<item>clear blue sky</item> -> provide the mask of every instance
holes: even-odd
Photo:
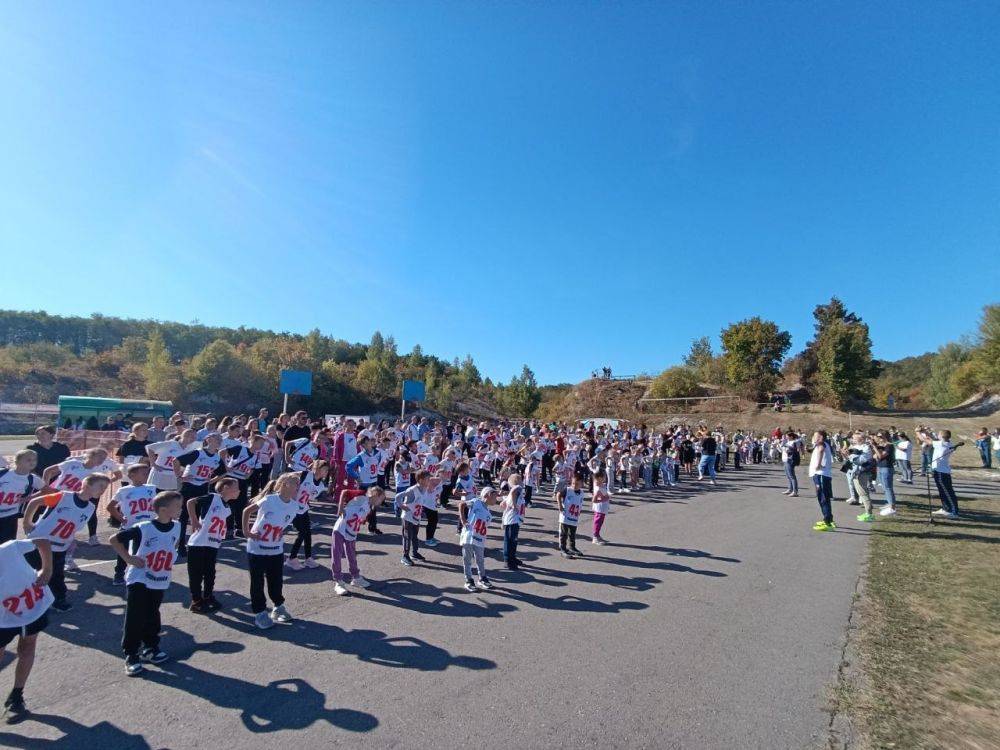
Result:
[[[754,314],[769,317],[792,332],[797,351],[812,333],[811,308],[835,293],[871,324],[877,357],[922,353],[974,329],[980,306],[1000,299],[1000,3],[420,2],[7,3],[0,31],[0,206],[0,246],[7,278],[1,307],[158,318],[305,332],[315,326],[342,339],[367,341],[375,328],[446,358],[471,353],[485,373],[505,380],[529,362],[542,382],[577,381],[606,363],[619,372],[656,371],[680,359],[692,339]]]

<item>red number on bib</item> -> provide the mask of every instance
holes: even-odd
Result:
[[[76,523],[62,519],[58,519],[51,533],[52,536],[61,539],[66,540],[72,537],[76,529]]]
[[[476,535],[485,536],[487,532],[487,526],[486,522],[481,519],[477,519],[474,523],[474,532]]]
[[[199,465],[196,471],[196,474],[199,478],[206,479],[210,477],[214,471],[212,467],[208,465]]]
[[[153,572],[159,572],[163,570],[172,570],[172,565],[173,553],[166,550],[160,550],[147,554],[146,559],[147,569]]]
[[[210,536],[215,536],[224,535],[226,528],[226,523],[225,519],[218,517],[213,517],[210,524],[208,532]]]
[[[11,614],[16,615],[20,614],[21,610],[21,601],[23,598],[24,604],[24,609],[29,610],[33,609],[37,602],[43,598],[44,594],[44,589],[40,586],[36,585],[32,585],[16,596],[8,597],[3,600],[3,605]]]

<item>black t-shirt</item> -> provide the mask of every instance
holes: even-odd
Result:
[[[886,468],[894,466],[895,456],[895,446],[891,444],[887,444],[882,448],[885,452],[885,459],[877,459],[877,466],[881,468]]]
[[[717,441],[712,437],[705,437],[701,443],[703,455],[715,455],[717,448]]]
[[[285,431],[283,437],[283,442],[289,442],[303,437],[308,439],[311,438],[311,428],[307,425],[302,426],[298,425],[290,425]]]
[[[49,448],[44,448],[36,441],[27,448],[37,453],[38,459],[35,472],[40,475],[51,466],[57,465],[70,457],[70,449],[64,444],[57,442],[53,442]]]
[[[143,458],[147,457],[146,447],[152,443],[148,439],[143,441],[133,439],[129,439],[122,444],[116,453],[117,457],[121,459],[131,456],[135,456]]]

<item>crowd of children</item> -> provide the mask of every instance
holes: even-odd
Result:
[[[586,493],[590,493],[591,544],[603,546],[613,495],[690,481],[715,483],[717,474],[747,464],[782,460],[789,478],[788,495],[799,492],[794,470],[808,446],[792,430],[762,435],[725,432],[722,427],[677,425],[656,433],[630,424],[539,424],[532,422],[430,423],[425,417],[369,424],[346,418],[312,422],[304,412],[267,421],[263,416],[210,419],[190,424],[178,413],[155,443],[142,423],[133,425],[130,440],[111,457],[104,447],[39,468],[37,451],[19,451],[12,467],[0,470],[0,649],[19,637],[16,684],[5,705],[7,719],[14,722],[26,714],[23,693],[37,634],[45,627],[47,609],[70,610],[64,571],[72,568],[77,532],[87,528],[88,543],[97,544],[98,503],[112,481],[123,480],[105,509],[115,531],[109,542],[117,556],[112,583],[125,589],[126,608],[121,646],[128,676],[169,658],[160,646],[160,606],[177,562],[186,561],[191,613],[207,614],[221,608],[214,593],[218,550],[229,539],[245,545],[250,605],[255,626],[262,630],[293,621],[283,594],[283,575],[320,564],[313,555],[311,507],[326,502],[335,517],[330,548],[334,594],[341,596],[370,585],[359,569],[356,545],[362,528],[379,535],[378,518],[385,499],[400,522],[401,564],[410,567],[424,560],[420,547],[436,548],[442,512],[453,512],[467,591],[492,588],[485,555],[490,527],[498,520],[502,531],[502,561],[509,570],[519,569],[518,544],[522,523],[545,487],[551,489],[551,522],[559,554],[568,559],[579,558],[578,533]],[[810,469],[823,516],[815,530],[834,528],[829,506],[832,460],[842,450],[819,431],[812,437]],[[945,451],[936,437],[921,433],[937,452]],[[296,533],[286,556],[286,533]],[[876,461],[890,460],[874,446]]]

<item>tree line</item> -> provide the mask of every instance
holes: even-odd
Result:
[[[772,321],[754,317],[730,325],[721,331],[721,353],[715,354],[708,337],[695,339],[682,364],[668,368],[654,379],[649,395],[655,399],[727,393],[758,402],[777,390],[802,387],[810,399],[839,409],[855,405],[894,406],[912,408],[946,408],[955,406],[977,392],[1000,388],[1000,304],[985,305],[976,334],[944,345],[937,351],[892,362],[876,360],[872,354],[872,343],[868,325],[835,297],[813,309],[814,335],[801,352],[787,358],[792,336]]]
[[[61,393],[161,399],[190,410],[244,411],[262,406],[277,407],[279,374],[282,369],[307,370],[313,372],[313,394],[308,400],[292,398],[294,405],[307,406],[314,413],[367,413],[399,410],[402,379],[423,380],[427,385],[428,406],[445,414],[454,414],[460,401],[477,401],[482,408],[512,416],[531,416],[542,398],[533,372],[526,366],[506,383],[496,383],[481,375],[471,355],[449,361],[424,353],[418,344],[409,353],[399,354],[394,338],[376,331],[368,344],[352,343],[322,334],[317,328],[304,335],[247,328],[229,328],[92,315],[88,318],[50,315],[43,312],[0,311],[0,376],[4,382],[0,398],[11,401],[52,402]]]

